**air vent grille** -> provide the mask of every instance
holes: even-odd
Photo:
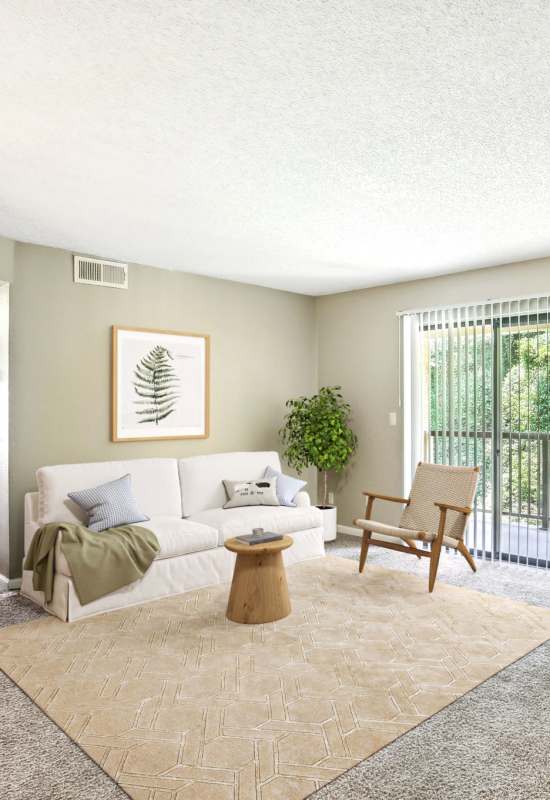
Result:
[[[121,263],[84,257],[74,255],[74,281],[77,283],[100,285],[106,287],[124,289],[128,289],[128,265]]]

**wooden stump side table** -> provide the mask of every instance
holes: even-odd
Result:
[[[225,548],[237,554],[226,615],[228,619],[238,623],[253,624],[272,622],[288,616],[291,610],[285,570],[281,552],[293,544],[293,539],[285,535],[283,539],[258,545],[249,545],[234,538],[225,541]]]

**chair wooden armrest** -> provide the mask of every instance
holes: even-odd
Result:
[[[434,505],[436,505],[441,511],[445,510],[445,511],[449,510],[453,511],[467,515],[471,514],[473,509],[469,507],[464,507],[442,502],[435,502]]]
[[[409,503],[409,499],[400,497],[384,495],[379,493],[369,491],[365,491],[361,493],[368,497],[396,503],[407,504]]]

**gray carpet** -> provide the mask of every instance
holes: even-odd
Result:
[[[4,674],[0,671],[0,774],[0,796],[14,800],[128,800],[128,795],[121,789]],[[41,609],[15,592],[0,594],[0,627],[29,621],[45,614]]]
[[[545,644],[492,678],[311,796],[318,800],[480,800],[542,800],[550,797],[550,646]]]
[[[0,673],[0,693],[2,700],[0,707],[0,774],[1,796],[13,800],[128,800],[128,796],[54,724],[2,673]]]
[[[550,607],[550,572],[539,568],[495,563],[477,560],[477,572],[473,573],[461,555],[453,551],[444,551],[441,556],[437,580],[457,586],[462,586],[498,596],[504,596],[535,605]],[[402,570],[425,578],[427,587],[429,563],[427,559],[419,560],[390,550],[371,547],[367,561],[389,569]],[[328,545],[331,554],[358,560],[361,538],[341,534],[336,541]]]
[[[0,627],[4,627],[33,620],[46,614],[43,610],[29,600],[21,596],[15,591],[0,594]]]
[[[550,800],[550,642],[517,662],[311,796],[317,800],[432,800]],[[13,800],[127,800],[127,796],[103,771],[40,711],[28,697],[0,671],[0,691],[3,701],[0,707],[0,783],[2,795]],[[550,575],[532,568],[481,564],[478,574],[473,576],[463,559],[450,554],[442,556],[439,580],[550,607]],[[44,613],[14,592],[0,596],[0,626],[27,621]],[[427,565],[407,556],[375,549],[368,557],[375,564],[427,576]],[[334,554],[349,558],[358,558],[359,539],[341,536],[327,547]]]

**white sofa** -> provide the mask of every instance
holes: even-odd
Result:
[[[224,541],[238,534],[251,532],[253,526],[292,535],[295,544],[283,553],[286,564],[324,556],[322,514],[310,501],[308,494],[301,491],[296,498],[296,507],[260,506],[222,509],[226,498],[222,480],[252,480],[262,477],[267,466],[280,470],[280,459],[276,452],[237,452],[178,459],[145,459],[43,467],[37,471],[38,491],[25,495],[25,552],[38,527],[50,522],[86,522],[81,509],[67,497],[68,492],[91,487],[131,473],[132,487],[139,509],[151,520],[142,524],[153,531],[159,540],[160,552],[143,579],[84,606],[78,601],[68,565],[57,542],[56,568],[52,601],[46,606],[43,593],[32,589],[32,572],[23,570],[21,593],[63,620],[69,621],[226,581],[231,578],[235,555],[223,547]]]

